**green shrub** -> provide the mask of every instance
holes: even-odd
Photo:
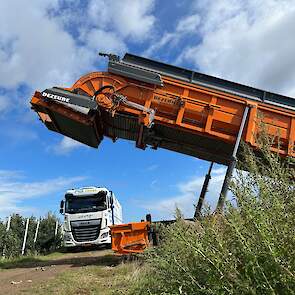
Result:
[[[48,213],[45,217],[41,219],[36,243],[34,243],[34,240],[37,223],[37,219],[33,216],[30,217],[27,237],[25,251],[26,255],[40,254],[40,253],[44,254],[53,251],[61,246],[61,238],[60,227],[57,235],[55,238],[55,229],[57,217],[50,213]],[[0,255],[2,255],[4,249],[6,259],[7,258],[18,257],[21,253],[26,223],[27,218],[23,217],[18,214],[13,214],[11,217],[11,223],[10,228],[8,232],[6,232],[6,223],[0,221]]]
[[[136,281],[130,293],[135,294],[242,294],[295,294],[295,206],[294,169],[288,160],[282,161],[278,155],[269,152],[269,148],[272,143],[264,138],[262,142],[260,158],[256,157],[250,148],[245,147],[243,163],[238,164],[249,172],[238,171],[230,186],[235,199],[227,203],[224,214],[206,215],[198,222],[187,222],[180,218],[176,223],[165,228],[161,234],[163,239],[160,247],[152,249],[146,254],[146,266],[143,274]]]
[[[0,250],[4,251],[3,250],[4,244],[5,234],[5,230],[6,228],[4,223],[1,219],[0,221]],[[1,256],[3,252],[1,252],[0,255]]]
[[[25,230],[25,225],[26,219],[23,217],[17,214],[13,214],[11,217],[10,230],[6,233],[5,238],[5,247],[6,247],[5,251],[6,257],[15,257],[20,255],[22,246],[23,238]]]
[[[39,228],[39,232],[37,241],[36,246],[37,251],[45,254],[53,251],[61,246],[61,235],[60,230],[59,228],[58,233],[56,237],[54,236],[55,232],[55,229],[57,218],[56,216],[49,212],[46,216],[46,217],[41,220]]]

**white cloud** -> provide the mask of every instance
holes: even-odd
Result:
[[[7,111],[10,104],[8,98],[4,96],[0,95],[0,114],[5,112]]]
[[[0,180],[8,179],[12,178],[14,179],[18,178],[22,178],[23,176],[22,177],[22,172],[20,171],[16,171],[4,170],[0,170]]]
[[[149,56],[151,55],[158,50],[166,46],[170,46],[171,48],[174,44],[174,46],[184,37],[188,34],[192,34],[197,32],[196,31],[200,23],[200,18],[198,14],[194,14],[183,17],[179,20],[176,26],[176,28],[174,32],[165,32],[159,40],[155,40],[153,44],[145,50],[144,55]]]
[[[135,44],[147,39],[156,19],[153,15],[154,0],[98,1],[90,1],[86,3],[79,1],[65,2],[61,0],[31,0],[29,6],[26,1],[18,0],[1,0],[0,5],[1,16],[0,21],[0,87],[6,91],[5,96],[0,96],[0,112],[18,110],[17,115],[21,121],[23,117],[30,118],[24,113],[29,111],[28,101],[31,94],[34,90],[42,90],[47,87],[58,86],[70,86],[83,74],[97,69],[98,51],[112,52],[121,54],[127,50],[127,44],[131,39]],[[9,99],[6,99],[7,93],[9,93]],[[22,123],[31,124],[27,121]]]
[[[144,51],[143,55],[148,56],[152,55],[155,52],[160,49],[164,47],[168,44],[177,42],[179,40],[179,36],[177,33],[173,33],[167,32],[160,38],[162,39],[158,40],[155,42]]]
[[[63,155],[68,154],[75,149],[79,148],[84,146],[84,145],[68,137],[63,137],[61,141],[58,144],[51,148],[56,154]]]
[[[74,20],[70,16],[73,12],[66,8],[63,14],[61,1],[46,1],[31,0],[30,5],[20,0],[5,0],[0,2],[0,9],[1,13],[0,24],[0,87],[11,89],[17,87],[21,84],[26,84],[32,89],[41,89],[55,85],[71,85],[81,74],[92,70],[94,64],[97,60],[97,54],[99,50],[121,53],[127,50],[123,38],[132,37],[141,40],[146,38],[154,23],[154,17],[151,13],[154,0],[136,1],[115,1],[111,3],[103,1],[92,1],[89,6],[89,12],[93,21],[90,27],[86,12],[80,13],[79,17],[85,20],[74,23],[79,27],[73,28],[80,32],[80,38],[84,43],[78,45],[78,40],[65,30],[64,26],[69,25]],[[61,16],[47,13],[49,9],[54,9],[61,12]],[[0,100],[0,110],[4,109],[4,98]]]
[[[101,51],[102,52],[113,52],[119,54],[120,54],[124,53],[127,49],[125,44],[123,40],[114,32],[109,32],[99,29],[93,29],[84,34],[83,38],[87,45],[88,47],[96,51],[97,53]]]
[[[19,142],[32,141],[37,139],[38,137],[37,133],[32,129],[23,124],[18,122],[20,124],[12,124],[14,123],[6,124],[2,124],[1,128],[0,129],[0,137],[4,140],[8,142],[10,144],[15,144]]]
[[[295,95],[295,61],[294,57],[295,45],[295,39],[291,37],[295,35],[295,0],[286,0],[282,1],[270,0],[266,1],[260,0],[252,0],[246,1],[238,0],[232,1],[226,0],[218,1],[195,1],[196,5],[195,10],[202,16],[201,23],[198,33],[202,40],[199,44],[187,47],[179,58],[178,62],[185,60],[191,62],[203,72],[245,84],[288,95]]]
[[[225,173],[225,167],[221,166],[223,167],[220,167],[212,169],[212,170],[211,174],[214,175],[224,175]]]
[[[176,30],[176,32],[183,33],[192,32],[196,32],[197,29],[200,23],[200,18],[199,14],[194,14],[190,15],[181,19],[180,20],[177,25]]]
[[[158,169],[159,167],[159,165],[157,164],[153,164],[149,166],[144,170],[147,171],[154,171]]]
[[[30,215],[35,208],[28,207],[22,203],[23,201],[34,198],[40,198],[66,189],[70,186],[85,179],[86,178],[80,176],[67,178],[61,177],[37,182],[26,182],[24,177],[20,177],[20,171],[9,171],[0,170],[0,215],[4,216],[5,215],[13,213],[21,213],[26,212]]]
[[[140,205],[150,212],[154,218],[159,219],[169,219],[173,218],[176,206],[184,213],[185,217],[190,218],[194,215],[194,207],[193,205],[197,203],[199,195],[203,185],[204,177],[196,176],[190,179],[189,181],[177,184],[176,187],[178,191],[176,195],[166,199],[160,198],[156,201],[144,203]],[[208,189],[205,202],[206,202],[215,209],[214,205],[215,206],[220,193],[226,170],[226,167],[220,167],[212,170],[212,177]]]
[[[92,0],[87,11],[93,24],[99,28],[104,29],[110,28],[118,33],[124,38],[130,37],[137,42],[149,38],[149,34],[153,27],[156,18],[152,14],[152,10],[154,6],[154,0],[115,0],[111,1],[103,0]]]
[[[155,190],[159,188],[159,183],[157,179],[155,179],[151,182],[150,187],[151,189]]]
[[[46,12],[52,5],[51,1],[42,1],[32,0],[29,5],[23,1],[18,0],[0,1],[0,10],[2,13],[0,20],[0,61],[1,65],[0,72],[0,86],[7,88],[17,86],[21,83],[25,83],[33,88],[43,88],[54,85],[62,85],[65,83],[72,83],[73,77],[83,70],[90,66],[92,56],[89,50],[76,46],[75,42],[71,36],[59,26],[57,21],[53,18],[48,16]]]

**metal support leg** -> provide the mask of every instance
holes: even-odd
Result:
[[[227,169],[225,177],[221,191],[218,202],[216,211],[220,211],[221,212],[224,206],[225,201],[227,196],[228,188],[233,172],[236,166],[237,160],[236,158],[232,158],[232,159]]]
[[[208,187],[210,179],[211,179],[211,173],[213,166],[214,162],[211,162],[208,172],[205,178],[201,192],[199,198],[198,203],[196,207],[194,215],[194,219],[199,219],[201,215],[201,209],[202,211],[203,204]]]
[[[228,188],[233,172],[236,166],[237,160],[237,153],[240,143],[243,131],[246,123],[247,117],[250,107],[251,106],[246,106],[242,119],[242,121],[240,127],[235,144],[230,163],[228,166],[227,170],[223,184],[219,198],[216,210],[217,211],[221,212],[223,209],[225,201],[227,196]]]
[[[142,124],[141,123],[138,135],[136,142],[136,147],[144,150],[146,148],[146,144],[144,142],[144,132],[145,126]]]

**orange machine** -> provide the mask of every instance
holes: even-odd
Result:
[[[123,224],[110,226],[111,230],[112,240],[112,248],[116,253],[121,254],[142,253],[149,245],[148,233],[150,225],[150,222],[132,222],[134,223]]]
[[[235,165],[236,158],[239,157],[238,149],[240,138],[255,148],[256,144],[255,139],[259,132],[259,122],[263,121],[266,125],[268,134],[276,138],[272,150],[278,153],[283,157],[295,157],[295,99],[276,94],[173,66],[127,53],[121,61],[116,55],[109,55],[108,72],[94,72],[81,77],[71,88],[50,88],[41,92],[37,91],[31,99],[32,108],[37,112],[42,122],[51,130],[63,134],[92,147],[97,147],[105,135],[115,141],[119,138],[135,141],[138,148],[144,149],[149,146],[155,149],[163,148],[230,166],[223,190],[225,195],[229,178]]]

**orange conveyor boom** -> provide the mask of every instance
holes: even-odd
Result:
[[[117,56],[110,55],[108,72],[94,72],[81,77],[71,88],[53,88],[35,93],[31,100],[32,107],[38,114],[41,120],[50,130],[58,132],[93,147],[97,147],[105,135],[115,141],[119,138],[135,141],[137,147],[144,149],[149,146],[155,149],[162,148],[223,164],[228,164],[238,134],[245,108],[249,107],[245,128],[242,135],[242,139],[253,147],[257,147],[255,139],[260,131],[261,122],[263,122],[269,135],[276,139],[272,149],[283,157],[295,157],[295,99],[267,92],[235,83],[128,54],[121,61]]]

